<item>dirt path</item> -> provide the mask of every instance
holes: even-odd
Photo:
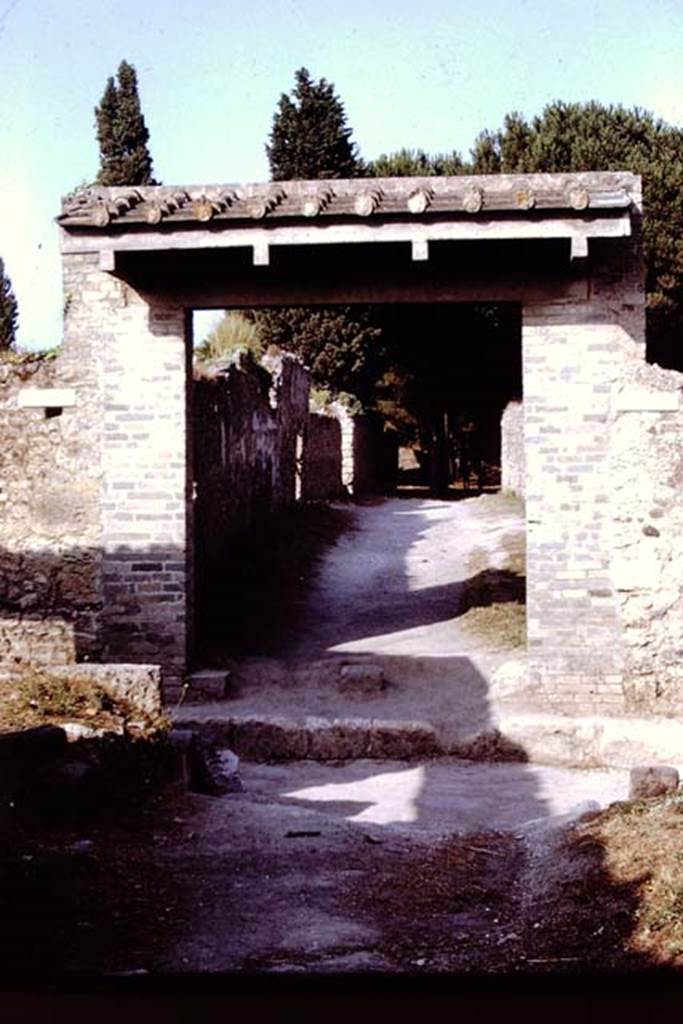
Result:
[[[505,702],[501,713],[529,709],[528,695],[524,693],[523,604],[524,527],[520,503],[499,494],[456,501],[421,499],[390,499],[354,508],[352,525],[327,551],[307,584],[306,596],[288,640],[275,657],[238,658],[226,663],[231,672],[231,700],[181,709],[177,721],[196,724],[232,715],[255,720],[280,715],[301,725],[307,718],[427,723],[436,733],[442,750],[461,749],[471,738],[496,728],[497,700]],[[386,684],[381,693],[351,696],[337,686],[341,664],[369,664],[381,668]]]
[[[319,657],[325,653],[382,655],[409,658],[450,656],[469,651],[487,653],[458,622],[464,612],[469,583],[480,568],[504,567],[510,556],[503,541],[512,534],[523,535],[522,509],[518,502],[495,494],[459,501],[428,499],[388,499],[354,509],[354,529],[341,537],[325,558],[311,585],[310,592],[287,655],[299,659]]]
[[[125,975],[193,972],[357,973],[529,973],[554,968],[624,966],[623,940],[636,907],[624,897],[618,905],[620,930],[601,945],[592,934],[605,923],[602,916],[585,912],[584,882],[601,867],[599,850],[579,866],[557,853],[569,820],[624,794],[624,773],[587,773],[503,765],[469,765],[450,759],[422,764],[359,762],[336,768],[305,763],[284,766],[244,765],[245,792],[217,799],[168,790],[150,804],[132,808],[115,821],[47,828],[36,841],[26,834],[16,836],[1,861],[0,951],[6,976],[18,971]],[[553,922],[545,920],[544,906],[553,898]],[[526,787],[520,785],[521,773],[529,773]]]

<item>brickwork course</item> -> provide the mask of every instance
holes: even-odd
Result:
[[[514,301],[522,311],[524,480],[527,526],[528,671],[536,693],[549,707],[572,714],[621,713],[637,708],[658,714],[680,709],[680,643],[683,609],[680,534],[681,435],[681,376],[646,365],[640,179],[626,172],[502,176],[87,190],[65,203],[60,217],[66,313],[63,353],[49,372],[49,387],[74,389],[75,402],[50,419],[40,407],[19,407],[20,386],[12,373],[3,383],[3,412],[12,439],[3,484],[9,506],[21,508],[4,522],[3,549],[26,559],[49,549],[58,563],[77,567],[78,595],[61,595],[55,618],[55,650],[66,656],[161,663],[167,678],[182,678],[192,657],[192,539],[191,309],[365,302]],[[22,492],[24,467],[51,460],[68,463],[75,508],[45,530],[39,505],[53,485]],[[36,659],[51,627],[51,614],[22,609],[15,592],[5,599],[2,630],[20,638],[36,624]],[[42,426],[31,435],[37,451],[22,455],[21,438],[31,417]]]

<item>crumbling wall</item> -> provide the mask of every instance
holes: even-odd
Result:
[[[303,453],[309,414],[310,376],[308,371],[297,357],[287,353],[276,355],[263,359],[263,365],[272,378],[271,400],[276,414],[276,426],[277,448],[274,483],[274,509],[290,504],[301,495],[301,484]]]
[[[299,361],[288,354],[270,362],[268,370],[240,352],[232,362],[214,370],[212,377],[194,381],[194,474],[195,586],[198,624],[209,613],[213,596],[221,591],[222,582],[230,569],[236,547],[251,531],[271,514],[295,501],[297,494],[297,454],[308,423],[309,376]]]
[[[660,715],[683,711],[683,505],[680,494],[683,487],[683,375],[644,364],[626,368],[612,395],[609,431],[610,439],[609,483],[610,511],[607,542],[611,550],[611,576],[617,595],[623,627],[626,658],[624,684],[627,709]]]
[[[318,413],[311,413],[308,420],[306,442],[304,448],[302,490],[302,495],[305,500],[333,500],[345,494],[342,482],[342,433],[341,424],[337,416]]]
[[[523,406],[520,401],[514,400],[509,402],[504,411],[501,420],[501,484],[502,490],[524,497],[525,489],[525,463]]]
[[[99,656],[99,643],[97,617],[102,604],[99,589],[99,512],[96,476],[99,454],[93,441],[96,431],[93,410],[75,387],[69,368],[61,359],[28,356],[0,361],[0,568],[0,676],[8,677],[31,665],[64,664]]]

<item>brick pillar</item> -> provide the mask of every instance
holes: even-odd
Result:
[[[624,359],[634,358],[633,340],[618,323],[610,322],[597,306],[588,302],[583,306],[562,305],[524,309],[523,326],[524,429],[526,464],[528,648],[531,680],[552,707],[582,714],[621,710],[623,702],[624,641],[616,593],[611,578],[611,548],[608,476],[609,434],[608,425],[611,383]]]
[[[181,677],[187,665],[191,600],[191,504],[189,500],[188,361],[192,356],[186,340],[186,315],[181,308],[149,301],[99,268],[96,255],[65,256],[65,279],[70,309],[66,329],[65,359],[81,366],[82,400],[88,400],[99,417],[92,436],[99,450],[100,508],[100,585],[102,604],[99,627],[102,660],[161,663],[167,680]]]

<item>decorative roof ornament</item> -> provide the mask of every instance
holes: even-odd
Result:
[[[193,200],[192,208],[194,217],[201,223],[207,223],[211,221],[216,211],[212,202],[207,196],[203,195]]]
[[[380,204],[382,197],[382,193],[380,189],[375,189],[362,192],[356,197],[354,204],[354,209],[357,215],[365,217],[370,216],[374,213]]]
[[[587,209],[590,203],[590,196],[588,190],[580,186],[573,186],[568,192],[567,199],[572,209],[579,210],[583,210]]]
[[[535,205],[536,201],[535,195],[532,189],[527,187],[517,189],[514,194],[515,204],[519,209],[526,210],[532,209]]]
[[[311,218],[317,216],[328,204],[334,195],[332,189],[327,189],[322,191],[312,192],[305,196],[302,205],[302,212],[305,217]]]
[[[411,193],[407,201],[407,207],[409,211],[414,214],[420,214],[425,212],[431,203],[432,199],[432,191],[425,188],[419,188]]]
[[[472,214],[479,212],[483,208],[484,202],[484,198],[483,189],[476,187],[469,187],[464,194],[462,204],[465,211]]]
[[[166,195],[163,199],[147,201],[144,213],[146,222],[151,225],[158,225],[164,217],[169,215],[180,209],[188,202],[189,198],[187,192],[179,190],[170,195]]]
[[[94,226],[101,228],[108,226],[111,220],[111,215],[107,205],[103,202],[98,202],[94,207],[91,214],[91,219]]]
[[[160,224],[163,218],[164,212],[160,203],[156,202],[149,202],[145,210],[145,219],[147,223],[154,226]]]
[[[256,220],[265,218],[269,212],[273,210],[283,199],[286,195],[282,188],[271,191],[267,194],[255,195],[248,199],[246,205],[247,215],[251,218]]]

